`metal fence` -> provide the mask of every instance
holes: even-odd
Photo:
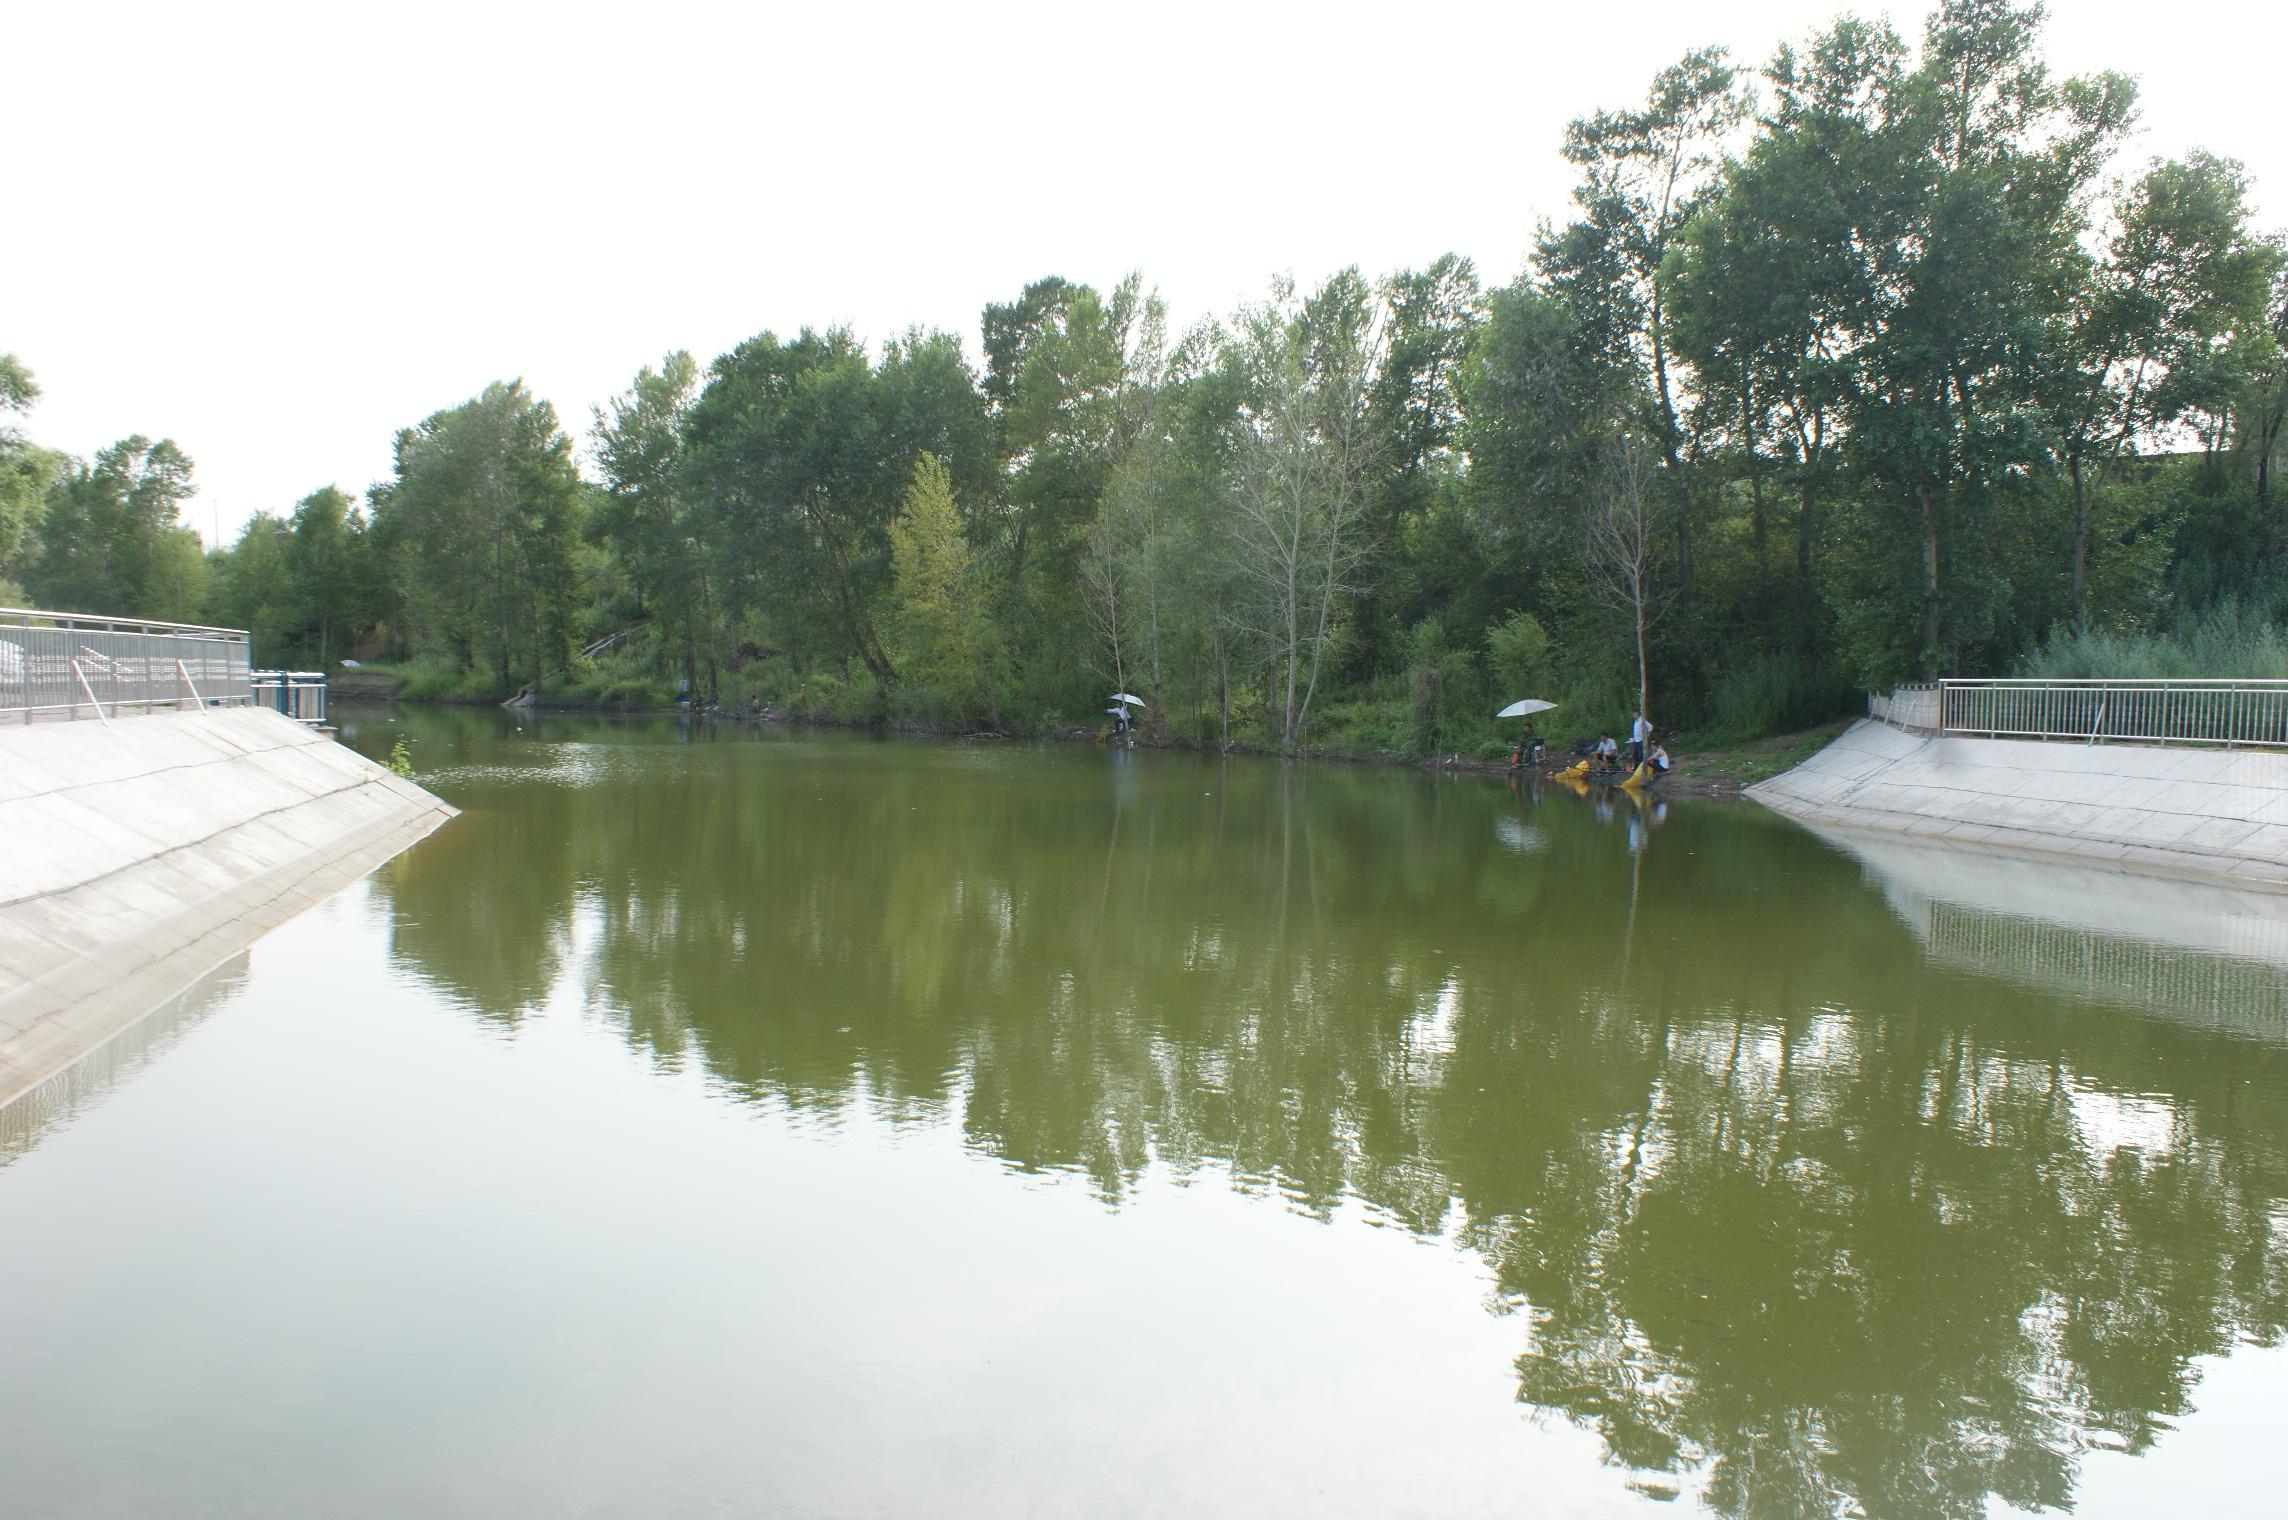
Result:
[[[105,721],[117,710],[248,704],[252,699],[249,638],[244,630],[0,607],[0,721],[92,717]]]
[[[298,721],[321,726],[326,720],[327,681],[324,672],[305,672],[262,670],[253,672],[253,697],[256,705],[270,708]]]
[[[2092,742],[2187,743],[2233,747],[2288,748],[2288,679],[2138,679],[2134,680],[1946,679],[1933,686],[1904,687],[1869,700],[1871,715],[1900,727],[1956,735]]]
[[[1924,732],[1936,732],[1939,726],[1939,698],[1936,686],[1898,687],[1889,694],[1871,694],[1869,698],[1870,716],[1898,727]]]

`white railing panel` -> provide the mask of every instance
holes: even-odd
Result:
[[[1870,714],[1900,727],[1955,735],[2084,742],[2185,743],[2231,747],[2288,748],[2288,679],[2146,679],[2133,680],[1949,679],[1932,686],[1905,687],[1870,699]]]
[[[246,631],[183,624],[86,616],[28,609],[0,609],[0,721],[29,721],[36,717],[86,717],[121,708],[129,710],[198,705],[184,679],[186,673],[207,705],[244,705],[252,700],[250,646]]]

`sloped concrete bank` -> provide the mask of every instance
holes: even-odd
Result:
[[[1917,736],[1865,719],[1797,768],[1749,787],[1748,795],[1776,810],[1805,820],[1884,830],[1959,843],[2041,851],[2094,863],[2224,878],[2264,886],[2288,886],[2288,754],[2264,751]]]
[[[387,860],[454,815],[454,808],[337,743],[271,711],[235,708],[85,722],[0,727],[0,1103],[6,1102],[112,1038],[260,935]]]

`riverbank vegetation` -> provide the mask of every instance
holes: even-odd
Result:
[[[357,500],[327,486],[202,559],[175,516],[192,470],[174,443],[131,439],[83,464],[0,439],[0,571],[37,603],[249,625],[265,662],[396,661],[412,695],[657,703],[685,691],[792,711],[921,719],[1016,732],[1096,725],[1110,690],[1142,694],[1149,725],[1191,740],[1366,752],[1488,754],[1506,741],[1486,714],[1515,695],[1554,697],[1558,736],[1620,726],[1639,696],[1662,725],[1734,740],[1804,728],[1915,674],[2176,669],[2278,675],[2288,597],[2288,258],[2252,221],[2244,173],[2223,156],[2132,162],[2135,87],[2121,74],[2059,79],[2043,66],[2038,6],[1947,0],[1916,46],[1881,23],[1847,18],[1745,70],[1716,49],[1690,52],[1634,103],[1575,121],[1561,147],[1580,177],[1571,220],[1541,229],[1521,276],[1492,288],[1459,256],[1373,278],[1352,268],[1180,330],[1139,274],[1102,288],[1049,276],[984,309],[974,354],[951,332],[760,334],[707,363],[675,352],[588,418],[584,455],[550,403],[507,381],[400,432],[391,475]],[[1,401],[20,414],[37,392],[12,361]]]

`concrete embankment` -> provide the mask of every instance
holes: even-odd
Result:
[[[0,727],[0,1104],[107,1041],[269,929],[379,865],[451,817],[455,809],[333,741],[271,711],[236,708],[83,722]]]
[[[2288,754],[2264,751],[1920,736],[1864,720],[1801,765],[1749,788],[1749,795],[1783,813],[1806,819],[1975,844],[2034,850],[2117,866],[2191,873],[2263,885],[2288,885]]]

